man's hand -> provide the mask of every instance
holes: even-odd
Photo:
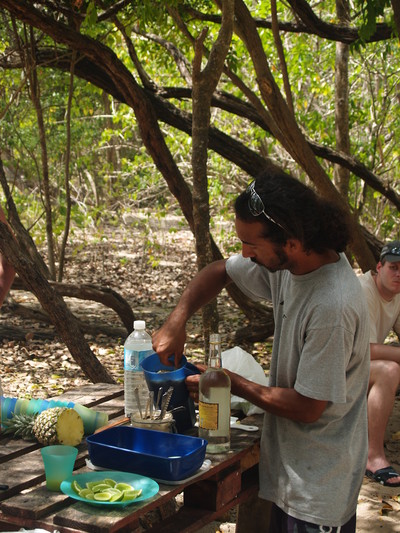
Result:
[[[177,326],[172,320],[168,319],[162,327],[153,334],[152,339],[152,345],[154,350],[158,355],[163,365],[172,366],[169,357],[173,355],[174,357],[174,363],[175,367],[178,367],[184,351],[186,336],[185,326]]]
[[[185,383],[189,392],[190,397],[194,400],[195,403],[198,403],[199,399],[199,387],[200,375],[198,374],[194,374],[196,375],[191,375],[186,378]],[[204,365],[198,364],[194,365],[199,369],[202,374],[205,371],[207,367]]]

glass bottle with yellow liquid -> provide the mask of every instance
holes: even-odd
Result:
[[[206,452],[210,453],[222,453],[230,450],[230,418],[231,382],[229,376],[222,368],[221,351],[221,339],[219,334],[210,334],[208,367],[206,371],[201,375],[199,385],[199,437],[208,441]]]

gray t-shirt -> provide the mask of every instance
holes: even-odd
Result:
[[[309,522],[337,527],[347,522],[356,511],[357,499],[365,470],[368,444],[366,403],[369,374],[369,328],[367,307],[360,284],[345,256],[341,253],[339,261],[324,266],[311,273],[299,276],[293,275],[287,270],[271,273],[265,268],[240,255],[229,258],[226,264],[227,273],[239,288],[253,300],[272,300],[274,310],[275,330],[269,382],[271,386],[293,388],[302,395],[315,399],[328,401],[327,407],[318,421],[309,424],[292,421],[266,412],[261,441],[260,474],[260,497],[274,502],[289,515]]]

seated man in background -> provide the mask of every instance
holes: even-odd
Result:
[[[361,276],[360,280],[367,299],[370,317],[370,349],[371,357],[370,376],[368,394],[368,426],[369,448],[366,475],[370,478],[386,486],[395,487],[400,486],[400,475],[389,464],[384,451],[384,437],[387,424],[393,408],[396,393],[400,384],[400,345],[385,344],[385,340],[390,332],[400,333],[400,241],[393,241],[383,246],[375,272],[369,271]]]

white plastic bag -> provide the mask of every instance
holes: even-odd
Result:
[[[222,352],[221,354],[223,367],[242,376],[247,379],[261,385],[268,386],[268,379],[262,367],[253,357],[253,356],[241,348],[237,346],[233,348]],[[261,414],[265,411],[244,399],[237,396],[231,395],[231,409],[241,409],[246,415]]]

